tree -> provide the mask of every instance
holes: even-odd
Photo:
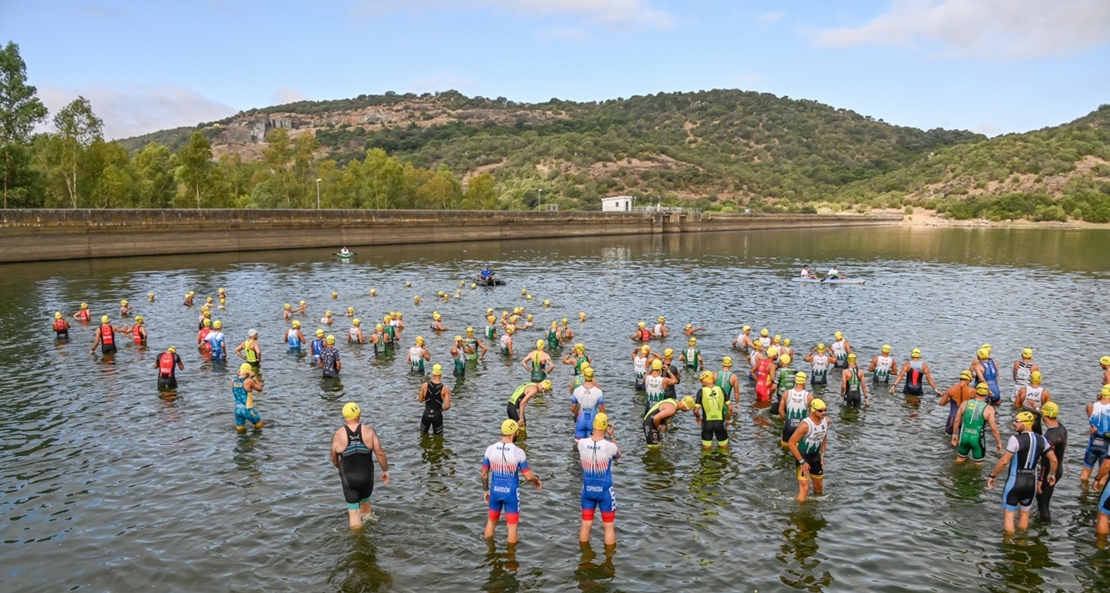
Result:
[[[80,200],[79,183],[82,179],[81,174],[82,166],[91,144],[102,139],[103,121],[93,113],[90,102],[81,95],[75,100],[60,110],[54,118],[56,158],[55,162],[64,181],[68,197],[73,208],[78,208]]]
[[[201,208],[202,195],[201,190],[202,186],[207,186],[211,169],[213,165],[212,160],[211,146],[207,137],[198,131],[192,134],[188,142],[176,153],[177,168],[175,172],[175,177],[188,193],[194,195],[197,209]]]
[[[138,198],[137,206],[156,208],[166,208],[171,207],[174,193],[174,183],[170,152],[168,147],[151,142],[134,155],[133,162],[136,178]]]
[[[10,41],[0,53],[0,175],[3,185],[3,209],[8,208],[9,194],[17,190],[25,190],[26,180],[30,175],[30,137],[35,125],[47,118],[47,109],[37,97],[37,88],[26,84],[26,66],[20,55],[18,46]]]
[[[497,195],[494,189],[494,177],[488,172],[484,172],[469,179],[467,183],[467,188],[463,198],[463,208],[470,210],[491,210],[496,208],[497,204]]]

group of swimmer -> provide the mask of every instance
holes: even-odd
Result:
[[[909,360],[899,364],[885,344],[864,371],[843,332],[835,332],[831,344],[818,343],[801,355],[789,339],[762,329],[756,337],[746,325],[731,345],[748,362],[744,370],[734,372],[732,355],[721,358],[721,370],[708,370],[695,334],[706,329],[688,323],[683,330],[688,345],[676,355],[672,347],[654,351],[650,343],[670,336],[662,315],[652,327],[640,321],[631,337],[637,344],[631,355],[635,390],[642,393],[641,427],[648,449],[659,447],[673,419],[689,411],[700,428],[702,449],[729,449],[729,431],[742,402],[741,373],[753,387],[754,407],[782,417],[781,447],[795,459],[799,502],[822,492],[829,425],[827,403],[805,387],[827,386],[829,374],[840,373],[840,403],[849,409],[871,404],[870,384],[889,384],[892,395],[900,384],[905,398],[922,398],[927,383],[950,411],[944,428],[956,450],[956,462],[982,463],[986,457],[985,434],[989,428],[1000,458],[988,475],[988,488],[1004,475],[1003,522],[1005,532],[1028,528],[1034,499],[1042,522],[1051,521],[1049,502],[1061,471],[1068,433],[1058,419],[1059,407],[1042,383],[1042,372],[1027,347],[1012,367],[1013,434],[1004,447],[996,419],[1002,399],[998,366],[985,343],[956,383],[941,393],[919,348],[911,350]],[[489,540],[504,513],[510,544],[518,540],[520,477],[542,488],[517,441],[527,431],[527,405],[536,397],[553,391],[554,352],[573,343],[559,362],[573,368],[569,389],[574,438],[583,470],[581,541],[588,543],[596,512],[600,512],[606,546],[615,544],[615,501],[612,470],[621,453],[591,357],[565,317],[555,321],[519,363],[530,378],[509,395],[498,441],[486,448],[481,475],[489,511],[484,535]],[[382,485],[388,484],[388,459],[373,428],[362,423],[359,404],[349,401],[342,409],[345,424],[334,433],[329,454],[340,475],[351,528],[358,529],[370,512],[375,460],[382,469]],[[495,346],[502,356],[515,358],[513,335],[536,327],[533,316],[519,306],[498,316],[487,308],[482,340],[471,326],[455,337],[449,351],[453,376],[462,377]],[[1110,437],[1110,356],[1101,357],[1103,389],[1087,406],[1088,440],[1081,480],[1102,489],[1096,533],[1110,534],[1110,489],[1105,488],[1110,468],[1106,447]],[[371,344],[375,352],[404,351],[412,372],[423,376],[432,358],[423,335],[415,338],[411,347],[403,349],[404,314],[389,311],[367,337],[351,306],[344,316],[353,318],[346,337],[349,344]],[[260,376],[262,353],[256,329],[233,351],[243,361],[231,382],[236,430],[262,429],[262,419],[254,407],[254,394],[264,391]],[[296,308],[286,303],[281,317],[290,322],[283,341],[295,355],[308,343],[313,361],[325,378],[337,378],[343,368],[335,337],[318,328],[311,343],[304,339],[297,315],[308,314],[303,299]],[[443,364],[431,364],[431,374],[421,385],[416,399],[425,405],[419,428],[429,434],[443,434],[443,413],[451,408],[451,388],[443,382]],[[215,365],[229,358],[221,321],[211,319],[215,299],[208,297],[198,320],[197,350]],[[92,349],[110,357],[116,350],[117,334],[127,335],[139,345],[147,341],[142,315],[119,327],[104,314]],[[186,368],[173,345],[155,359],[160,391],[176,389],[175,372]],[[698,379],[692,395],[678,396],[684,370]],[[69,322],[57,311],[53,327],[59,339],[68,338]],[[429,331],[449,331],[439,311],[432,312]],[[86,324],[91,318],[86,302],[73,317]],[[120,315],[129,320],[134,308],[121,300]],[[335,317],[327,310],[319,324],[331,327]],[[218,309],[224,307],[228,295],[220,288]],[[795,367],[800,359],[809,365],[809,374]],[[195,294],[188,292],[183,303],[191,307]]]

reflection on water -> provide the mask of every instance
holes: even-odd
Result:
[[[603,593],[618,590],[612,585],[616,575],[616,571],[613,561],[616,550],[616,546],[604,546],[602,559],[598,563],[598,555],[588,542],[579,542],[582,555],[574,575],[577,581],[579,590],[585,593]]]
[[[1084,426],[1083,406],[1098,387],[1097,356],[1108,352],[1110,279],[1104,257],[1107,232],[933,230],[890,228],[445,244],[366,249],[351,264],[337,265],[327,249],[2,266],[0,335],[23,338],[0,341],[0,565],[5,566],[5,591],[35,592],[60,589],[196,591],[248,586],[262,590],[606,590],[619,591],[742,589],[720,571],[743,552],[742,573],[761,590],[1005,590],[1104,591],[1110,588],[1110,560],[1093,534],[1097,493],[1082,494],[1071,470],[1053,497],[1059,520],[1006,542],[1001,535],[1000,490],[984,490],[986,467],[957,466],[942,431],[946,415],[931,394],[915,403],[876,388],[869,408],[845,409],[839,401],[840,377],[818,390],[832,407],[825,496],[797,505],[794,461],[779,445],[782,421],[753,405],[751,382],[744,383],[740,419],[730,432],[730,451],[702,452],[693,416],[679,413],[660,448],[647,451],[640,428],[645,395],[632,389],[630,328],[664,314],[676,334],[652,347],[684,349],[683,325],[707,326],[698,343],[708,367],[716,371],[743,323],[789,337],[801,353],[842,330],[865,362],[888,342],[900,358],[920,346],[938,384],[954,384],[982,342],[993,344],[1002,369],[1031,346],[1066,426]],[[508,395],[528,377],[518,363],[495,352],[456,381],[441,437],[420,433],[419,376],[409,373],[404,347],[423,334],[434,360],[449,368],[453,334],[484,327],[485,311],[526,306],[539,329],[518,333],[516,349],[526,349],[552,321],[566,316],[591,355],[624,456],[613,474],[619,501],[620,572],[607,552],[576,550],[581,470],[571,443],[567,366],[556,364],[554,391],[529,403],[527,436],[520,441],[545,488],[522,492],[521,571],[515,553],[480,550],[485,514],[478,469],[485,447],[497,441]],[[380,521],[349,535],[338,479],[325,451],[347,401],[358,402],[389,456],[391,483],[371,496]],[[229,308],[219,313],[230,347],[256,328],[265,354],[265,391],[255,398],[266,428],[237,435],[229,384],[239,361],[212,363],[195,352],[198,308],[183,308],[179,296],[194,289],[201,298],[227,287]],[[324,380],[305,350],[287,355],[283,303],[307,300],[304,333],[313,336],[322,310],[356,308],[366,330],[388,311],[402,311],[409,326],[399,348],[380,353],[340,341],[342,380]],[[70,313],[85,300],[95,316],[116,311],[121,298],[131,298],[146,321],[150,350],[125,343],[114,357],[89,356],[96,325],[73,324],[70,343],[55,341],[48,327],[54,311]],[[844,272],[868,278],[866,286],[796,285],[788,280],[802,263],[824,264],[834,258]],[[157,393],[153,359],[173,343],[186,364],[175,392]],[[453,291],[488,261],[510,286],[464,291],[448,302],[433,302],[437,290]],[[441,312],[450,332],[425,331],[433,310]],[[1075,469],[1086,441],[1074,438],[1067,456]],[[690,395],[697,378],[684,371],[678,395]],[[351,320],[341,317],[328,332],[342,336]]]

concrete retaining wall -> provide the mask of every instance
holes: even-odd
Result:
[[[860,226],[893,224],[902,219],[900,215],[824,215],[570,212],[350,210],[123,210],[45,209],[37,210],[0,210],[0,263],[127,256],[378,245],[486,240],[754,230],[779,228]]]

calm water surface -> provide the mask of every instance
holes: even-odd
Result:
[[[1110,585],[1110,552],[1098,548],[1093,534],[1097,496],[1078,487],[1084,404],[1099,387],[1098,356],[1108,353],[1110,275],[1106,260],[1109,235],[1103,231],[919,229],[885,228],[364,248],[350,265],[330,261],[327,251],[100,260],[1,267],[0,420],[0,562],[5,591],[132,590],[414,591],[425,587],[464,591],[779,591],[1105,591]],[[631,334],[637,322],[660,316],[678,333],[687,322],[710,328],[698,344],[714,369],[742,324],[769,328],[805,349],[841,330],[865,360],[889,342],[900,361],[919,346],[942,388],[952,384],[982,342],[992,343],[999,367],[1008,368],[1023,347],[1032,347],[1072,437],[1064,479],[1054,495],[1055,522],[1009,539],[1001,534],[1000,492],[985,489],[986,468],[956,467],[942,430],[946,414],[930,397],[918,405],[883,392],[863,411],[846,411],[831,397],[826,495],[798,506],[792,459],[778,449],[779,424],[752,407],[748,385],[731,452],[702,453],[692,417],[681,417],[661,450],[648,452],[637,427],[642,398],[632,390]],[[480,538],[486,512],[479,477],[482,453],[497,437],[507,396],[528,377],[517,363],[493,354],[455,385],[444,438],[421,437],[416,395],[421,379],[408,373],[403,356],[375,357],[372,347],[340,345],[345,369],[339,385],[324,384],[315,368],[284,351],[281,305],[304,298],[310,304],[304,334],[312,334],[324,310],[355,307],[367,330],[390,309],[406,312],[405,344],[424,334],[435,362],[449,363],[450,339],[469,324],[482,331],[484,310],[527,305],[541,328],[564,315],[592,355],[624,456],[616,468],[618,548],[606,556],[596,526],[592,550],[577,545],[580,483],[566,393],[571,368],[558,365],[555,392],[529,406],[530,431],[523,445],[545,488],[522,488],[522,543],[512,555],[505,550],[503,524],[492,550]],[[361,534],[350,534],[338,479],[327,453],[331,433],[341,424],[340,406],[357,400],[390,456],[392,482],[373,493],[377,520]],[[253,326],[262,335],[264,393],[255,401],[266,428],[238,436],[233,428],[231,373],[203,361],[193,348],[200,302],[221,287],[229,292],[227,311],[217,311],[233,348]],[[70,343],[55,343],[48,328],[54,310],[72,314],[81,301],[117,322],[120,299],[129,299],[147,320],[150,349],[125,345],[111,362],[89,355],[94,327],[74,327]],[[836,261],[844,272],[869,278],[865,286],[801,286],[788,280],[803,262],[824,267]],[[186,363],[176,399],[158,396],[153,365],[158,352],[173,343]],[[461,298],[437,304],[436,291],[453,291],[487,260],[510,282],[507,288],[464,290]],[[425,329],[435,309],[452,330],[439,335]],[[330,331],[342,340],[350,321],[340,317]],[[187,290],[198,292],[198,308],[180,305]],[[517,339],[519,350],[541,335],[537,329]],[[662,345],[680,349],[686,339],[673,336]],[[679,394],[697,381],[686,375]]]

